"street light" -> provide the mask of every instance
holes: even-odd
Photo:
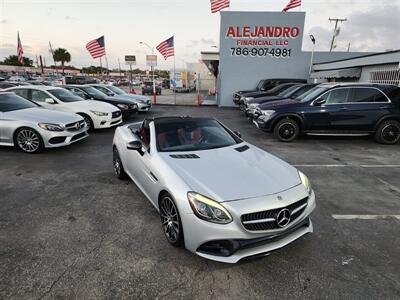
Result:
[[[309,74],[309,78],[310,76],[312,71],[313,63],[313,59],[315,47],[316,42],[315,38],[311,33],[309,36],[313,44],[311,56],[310,63]]]
[[[154,104],[156,104],[156,92],[155,81],[154,70],[153,65],[151,65],[151,69],[153,80],[153,94]],[[154,47],[151,46],[147,43],[142,41],[138,43],[141,44],[142,44],[148,47],[151,51],[152,55],[154,55]]]

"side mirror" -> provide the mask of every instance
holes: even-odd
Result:
[[[139,141],[132,141],[127,144],[127,149],[132,150],[141,151],[142,149],[142,143]]]
[[[315,106],[320,106],[326,102],[326,99],[322,98],[320,98],[316,100],[313,102],[314,107]]]
[[[242,137],[240,132],[238,131],[233,131],[235,135],[239,137],[240,139]]]
[[[45,103],[51,104],[55,104],[56,103],[54,99],[50,98],[46,98],[45,101]]]

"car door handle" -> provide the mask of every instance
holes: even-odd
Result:
[[[386,109],[390,107],[388,106],[381,106],[378,108],[382,109]]]
[[[346,111],[348,109],[345,107],[340,107],[339,110],[342,111]]]

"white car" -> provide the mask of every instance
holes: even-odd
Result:
[[[113,162],[115,172],[119,179],[131,178],[160,213],[162,226],[166,239],[174,246],[182,246],[200,256],[221,262],[234,263],[244,258],[263,255],[280,248],[313,231],[310,215],[315,207],[315,196],[309,181],[305,175],[289,164],[258,148],[242,140],[239,133],[235,133],[214,119],[208,118],[173,117],[159,117],[132,124],[121,126],[116,129],[113,144]]]
[[[89,131],[93,129],[108,128],[118,125],[122,122],[122,116],[121,112],[118,108],[111,104],[93,100],[85,100],[80,97],[73,94],[69,91],[62,88],[50,86],[19,86],[17,87],[8,88],[7,90],[34,102],[45,108],[59,111],[76,113],[83,117],[89,129]]]

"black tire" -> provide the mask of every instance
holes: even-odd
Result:
[[[88,114],[81,113],[77,113],[84,118],[86,125],[87,123],[88,128],[87,132],[92,132],[94,130],[94,126],[93,121],[90,116],[86,115]]]
[[[274,128],[274,137],[283,142],[291,142],[297,138],[299,136],[300,130],[299,124],[294,120],[289,118],[288,118],[278,121]]]
[[[384,120],[378,127],[375,133],[375,140],[379,143],[388,145],[392,145],[398,143],[400,140],[400,122],[395,120]]]
[[[33,154],[42,152],[44,149],[44,143],[42,138],[39,133],[35,130],[31,128],[27,127],[24,127],[17,130],[14,135],[14,145],[24,152],[27,153]]]
[[[173,198],[169,194],[165,193],[161,198],[159,202],[160,215],[162,228],[165,236],[167,240],[172,246],[177,247],[184,247],[184,242],[183,229],[181,220],[178,209]]]
[[[121,160],[119,154],[119,153],[116,147],[114,147],[113,152],[113,164],[114,172],[118,179],[123,180],[129,179],[128,178],[128,176],[125,171]]]

